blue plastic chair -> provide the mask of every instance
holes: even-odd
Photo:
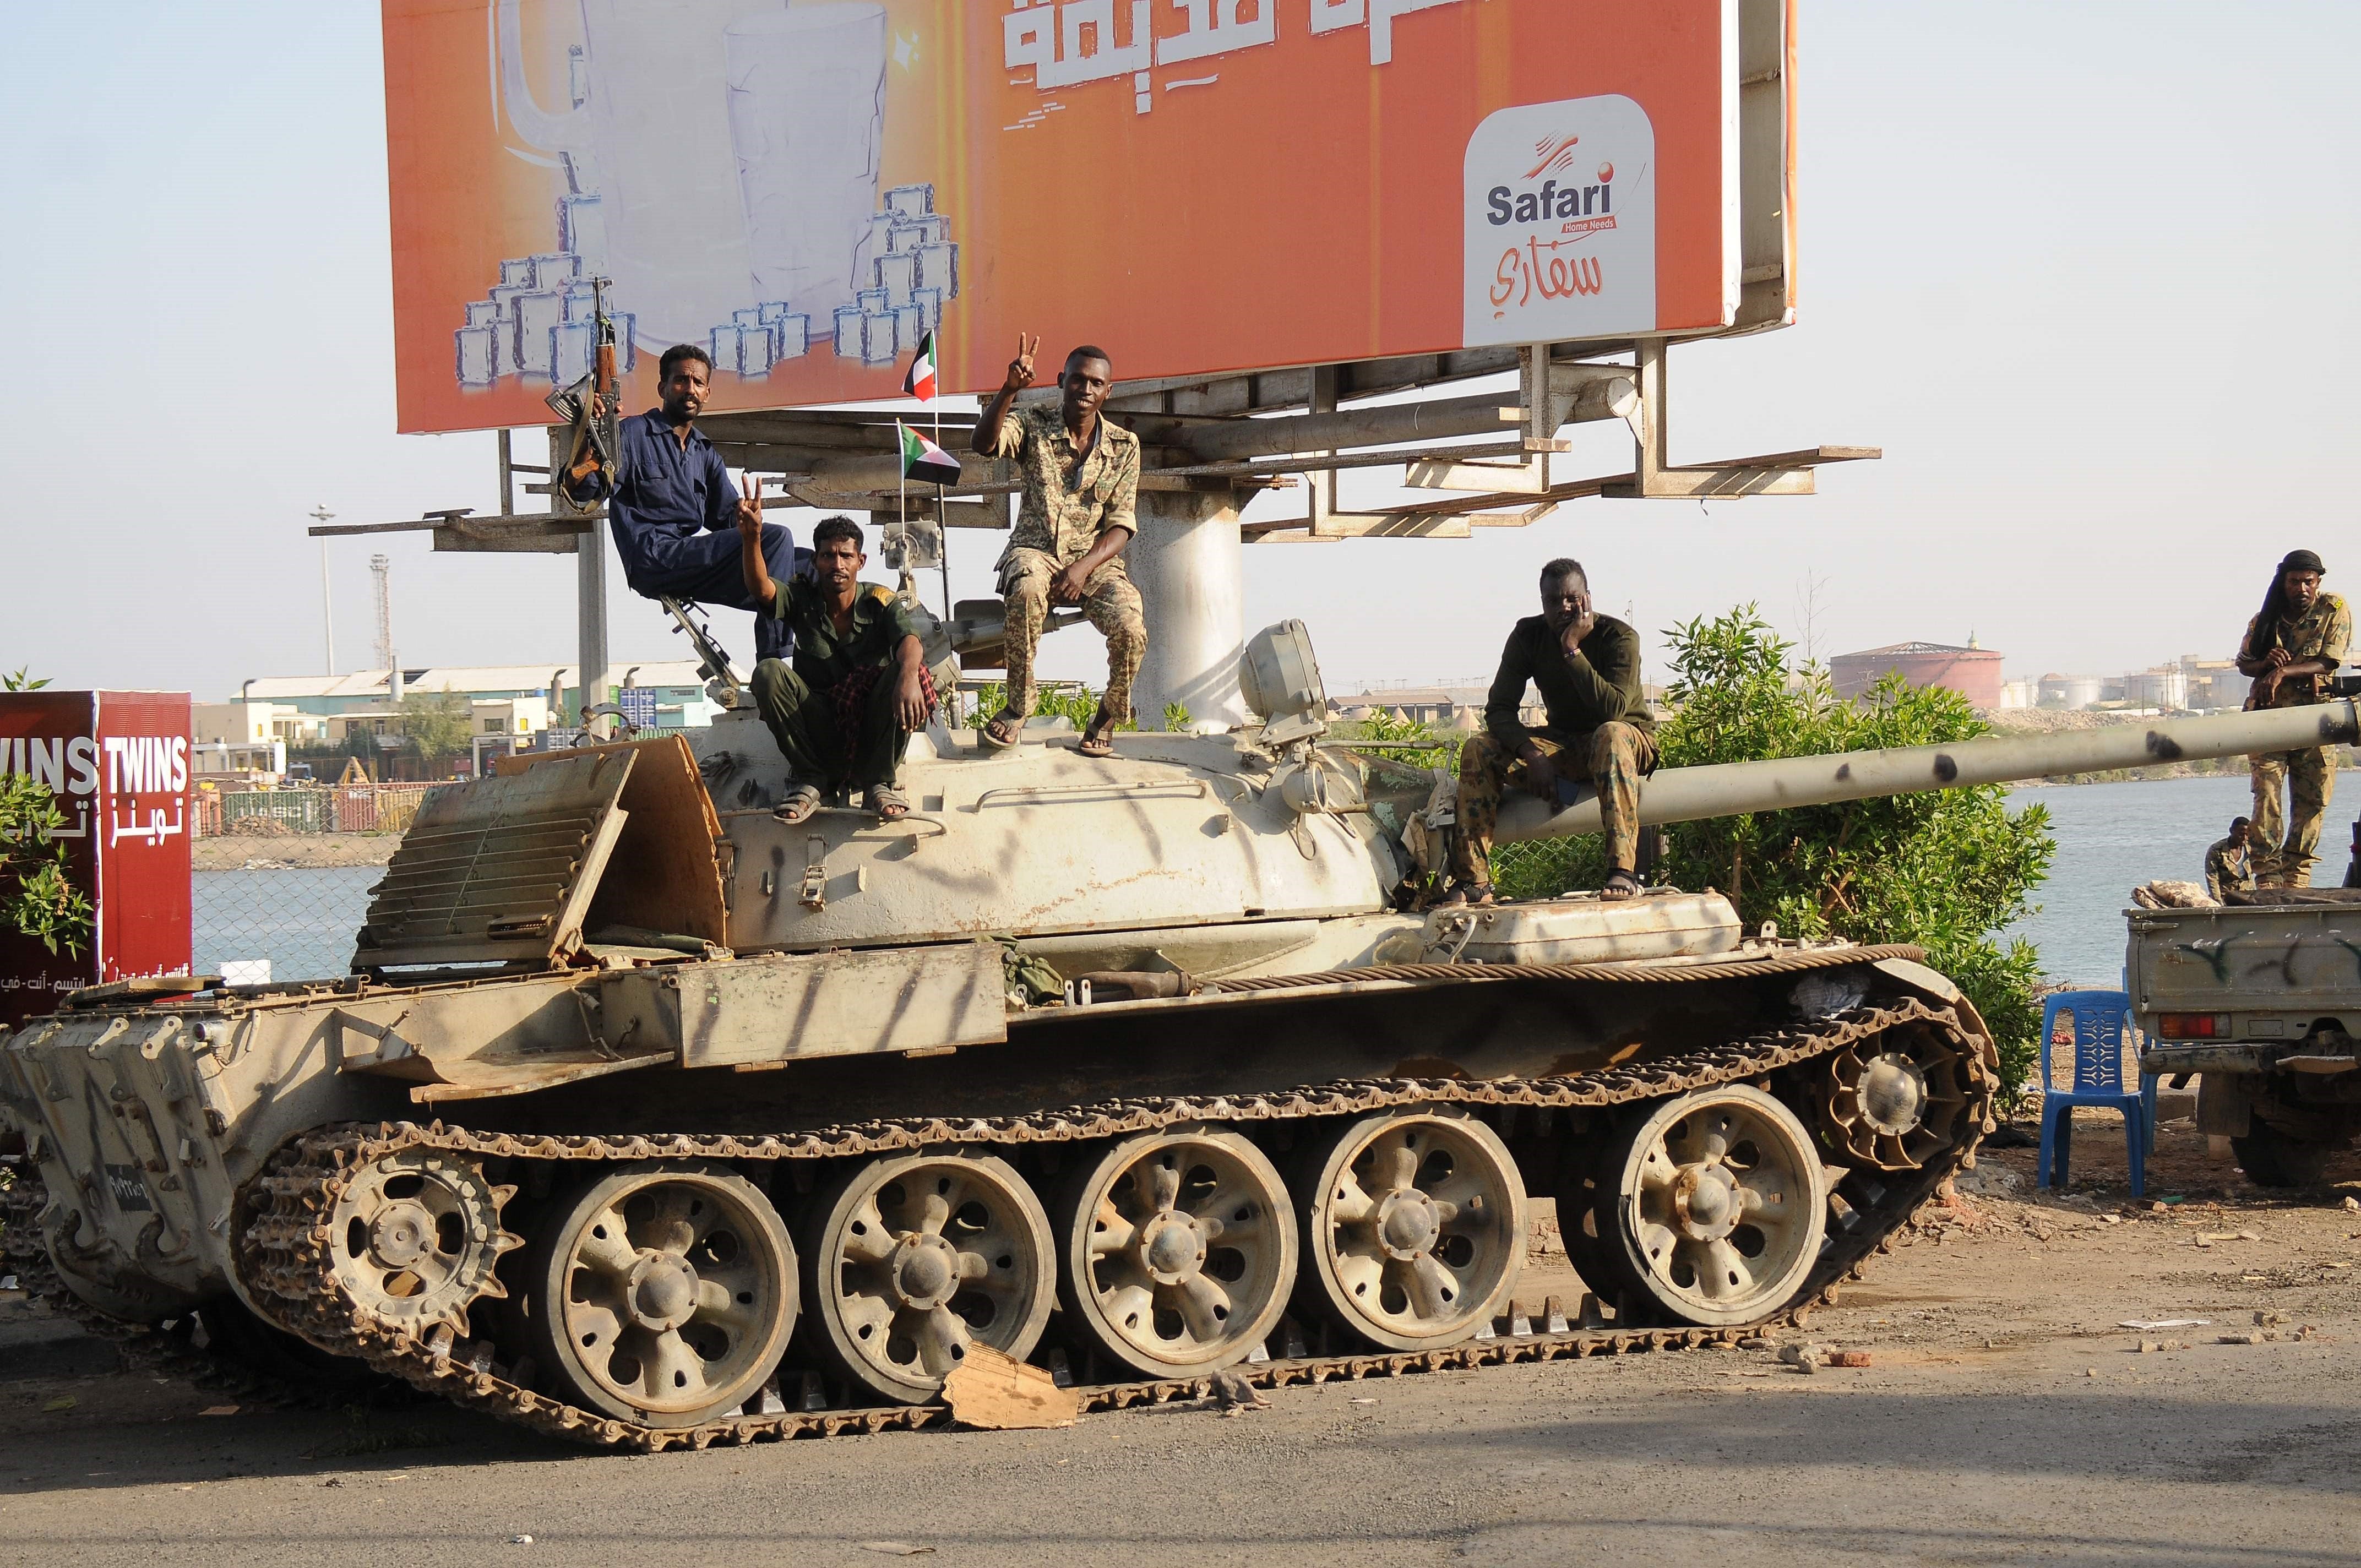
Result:
[[[2045,1093],[2037,1177],[2037,1187],[2063,1186],[2069,1180],[2072,1131],[2071,1112],[2081,1105],[2118,1110],[2125,1117],[2131,1190],[2135,1196],[2143,1195],[2150,1114],[2141,1089],[2125,1085],[2122,1055],[2131,1035],[2129,994],[2120,991],[2075,991],[2053,993],[2045,1000],[2040,1038],[2040,1063]],[[2052,1042],[2057,1015],[2063,1011],[2073,1016],[2073,1073],[2070,1090],[2050,1089]]]
[[[2158,1102],[2160,1080],[2159,1076],[2143,1071],[2140,1075],[2142,1098],[2145,1120],[2144,1134],[2144,1157],[2153,1158],[2158,1128]],[[2123,971],[2123,980],[2125,992],[2130,988],[2127,966]]]

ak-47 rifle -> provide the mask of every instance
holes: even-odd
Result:
[[[575,501],[597,480],[596,491],[601,498],[612,495],[615,484],[620,397],[617,346],[613,325],[603,306],[604,279],[592,279],[596,345],[590,370],[566,388],[552,392],[544,401],[571,428],[565,456],[552,476],[554,504],[557,494]]]

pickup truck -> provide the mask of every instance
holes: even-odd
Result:
[[[2361,1063],[2356,1063],[2356,1036],[2361,1036],[2361,895],[2316,889],[2236,894],[2222,908],[2129,910],[2126,970],[2136,1025],[2146,1037],[2142,1073],[2179,1080],[2200,1074],[2196,1116],[2200,1132],[2227,1136],[2247,1177],[2264,1187],[2308,1186],[2317,1182],[2332,1152],[2348,1146],[2361,1121]]]

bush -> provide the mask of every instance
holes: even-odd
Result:
[[[2039,805],[2010,814],[2003,787],[1982,786],[1713,819],[1672,827],[1667,876],[1685,887],[1718,886],[1733,900],[1749,927],[1769,919],[1787,937],[1915,943],[1969,995],[2000,1044],[2004,1089],[2015,1093],[2037,1059],[2038,954],[2027,940],[2002,942],[1997,933],[2029,912],[2029,894],[2044,877],[2056,849]],[[1858,702],[1839,700],[1824,668],[1789,666],[1791,650],[1750,605],[1712,620],[1699,619],[1671,629],[1674,713],[1658,733],[1664,768],[1960,741],[1988,730],[1960,694],[1886,678]]]
[[[69,881],[66,847],[50,836],[65,824],[63,814],[50,790],[24,773],[0,773],[0,929],[39,940],[52,955],[61,949],[78,959],[93,939],[94,913],[89,897]],[[0,688],[16,691],[38,689],[48,683],[21,670],[0,678]]]

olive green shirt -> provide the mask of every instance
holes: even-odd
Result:
[[[1080,560],[1109,529],[1137,532],[1136,501],[1142,454],[1137,436],[1100,416],[1091,451],[1079,454],[1058,404],[1042,404],[1013,410],[1003,421],[995,448],[998,455],[1014,459],[1023,488],[1019,512],[1001,564],[1016,551],[1029,549],[1048,554],[1062,567]]]
[[[1625,622],[1600,614],[1575,656],[1567,656],[1544,616],[1519,620],[1510,634],[1485,709],[1486,728],[1504,746],[1514,751],[1530,732],[1518,717],[1528,680],[1541,690],[1550,729],[1580,735],[1609,722],[1622,722],[1644,733],[1653,733],[1655,720],[1641,691],[1641,645],[1635,630]]]
[[[2206,889],[2209,895],[2219,901],[2227,891],[2251,891],[2255,886],[2249,847],[2234,845],[2228,838],[2214,842],[2206,852],[2203,862]]]
[[[855,670],[866,666],[894,666],[903,637],[917,635],[906,608],[894,589],[874,583],[858,585],[848,630],[839,633],[822,589],[811,576],[800,576],[774,585],[773,613],[790,627],[796,641],[792,666],[813,691],[831,689]]]
[[[2340,597],[2321,591],[2304,614],[2291,620],[2284,619],[2264,637],[2260,613],[2250,619],[2240,652],[2267,653],[2273,647],[2284,648],[2294,661],[2322,659],[2334,665],[2344,663],[2353,636],[2350,612]],[[2282,679],[2267,706],[2276,707],[2309,705],[2322,700],[2326,691],[2316,675]]]

